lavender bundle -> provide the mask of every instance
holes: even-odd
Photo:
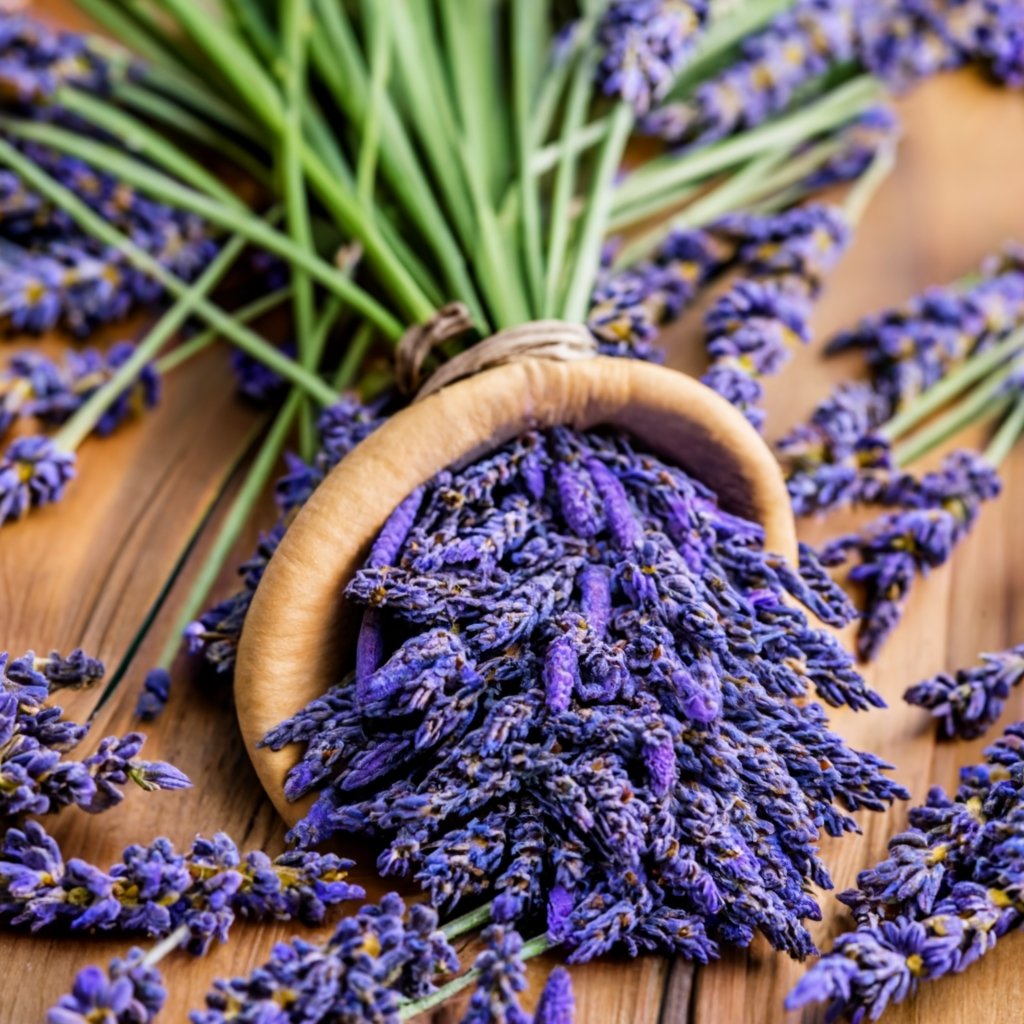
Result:
[[[386,844],[377,865],[384,874],[412,876],[443,909],[494,891],[491,915],[503,923],[547,911],[549,940],[569,946],[571,960],[586,960],[614,948],[670,950],[702,962],[716,955],[720,941],[746,945],[759,930],[777,947],[801,958],[813,948],[801,920],[818,912],[805,886],[830,882],[813,846],[820,829],[836,836],[857,826],[844,810],[880,807],[904,793],[872,755],[855,753],[827,728],[821,705],[796,703],[809,687],[829,705],[880,706],[839,645],[785,601],[791,594],[830,623],[846,622],[851,610],[806,550],[800,572],[762,550],[760,528],[719,510],[712,495],[681,472],[619,438],[559,430],[528,436],[458,473],[445,473],[397,509],[346,594],[366,606],[353,679],[341,684],[266,737],[272,749],[299,742],[306,750],[285,783],[288,798],[320,794],[291,837],[305,847],[342,832],[376,835]]]
[[[888,1006],[912,996],[920,983],[964,970],[1022,922],[1020,855],[1024,762],[1021,757],[1024,728],[1020,722],[985,752],[986,763],[961,770],[961,784],[954,798],[935,786],[924,804],[910,812],[910,829],[890,840],[889,858],[859,875],[856,888],[839,895],[852,911],[858,927],[838,939],[833,950],[812,966],[786,1000],[790,1010],[818,1001],[829,1001],[831,1020],[846,1012],[856,1020],[877,1020]]]

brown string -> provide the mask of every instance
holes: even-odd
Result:
[[[431,320],[406,332],[396,350],[396,381],[405,394],[414,394],[416,402],[452,383],[488,369],[528,358],[560,360],[568,361],[593,357],[597,350],[593,336],[583,325],[557,320],[537,320],[503,330],[465,350],[443,364],[421,384],[421,370],[423,363],[436,346],[468,329],[472,324],[468,311],[462,303],[452,303],[438,311]]]

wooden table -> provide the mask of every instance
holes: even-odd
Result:
[[[224,349],[215,349],[172,374],[159,410],[107,440],[88,441],[81,452],[79,477],[62,503],[0,532],[0,640],[11,653],[80,645],[115,667],[126,656],[193,530],[200,537],[153,625],[125,665],[120,684],[96,712],[91,741],[136,727],[133,712],[141,679],[162,644],[238,478],[233,468],[259,416],[232,396]],[[816,317],[817,340],[868,312],[965,273],[1009,237],[1024,238],[1024,211],[1019,186],[1024,159],[1024,106],[1019,95],[996,91],[969,73],[931,83],[898,105],[907,128],[898,167],[871,208],[850,251],[831,280]],[[1019,528],[1024,489],[1024,451],[1018,450],[1006,467],[1004,495],[988,509],[953,561],[915,589],[905,621],[867,676],[892,704],[884,713],[835,715],[836,726],[854,743],[890,759],[917,802],[933,782],[954,786],[958,766],[977,760],[984,743],[937,744],[925,713],[901,703],[903,688],[919,678],[974,661],[977,653],[1024,640],[1024,541]],[[197,783],[184,794],[131,794],[122,806],[98,819],[71,810],[46,823],[68,853],[108,866],[128,842],[146,842],[160,833],[185,846],[197,832],[228,831],[241,846],[280,851],[284,829],[261,792],[237,733],[230,697],[223,687],[189,680],[189,667],[180,660],[170,707],[148,732],[147,755],[170,759]],[[581,1024],[766,1024],[787,1019],[780,1004],[802,968],[760,945],[703,969],[654,957],[573,968]],[[67,987],[86,962],[103,963],[130,943],[106,938],[57,938],[0,933],[0,1024],[33,1024]],[[886,1021],[989,1024],[1005,1021],[1024,993],[1018,962],[1024,941],[1013,936],[964,976],[927,986],[919,998],[888,1014]],[[175,953],[163,965],[173,995],[161,1020],[182,1021],[187,1009],[199,1007],[213,977],[249,972],[293,928],[237,923],[229,943],[200,961]],[[822,362],[815,345],[770,386],[770,431],[775,435],[806,412],[853,363]],[[864,817],[865,835],[827,845],[826,859],[840,888],[884,852],[887,837],[905,823],[905,805],[887,814]],[[699,366],[693,315],[671,332],[672,363],[685,368]],[[823,897],[826,919],[815,935],[824,948],[849,921],[828,894]],[[73,694],[66,701],[71,717],[83,719],[97,708],[98,691]],[[847,525],[838,519],[805,526],[804,535],[815,542]],[[239,548],[239,558],[250,550],[257,530],[270,522],[269,502]],[[384,891],[367,864],[357,875],[375,897]],[[1015,694],[1004,720],[1024,717],[1024,691]],[[67,5],[49,4],[50,11],[67,24],[81,19]],[[534,964],[530,973],[535,994],[547,965]],[[227,572],[216,589],[219,597],[235,587]],[[433,1019],[454,1022],[459,1017],[449,1008]]]

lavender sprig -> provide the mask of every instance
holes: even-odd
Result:
[[[150,1024],[163,1007],[167,995],[160,972],[146,963],[144,951],[133,947],[125,957],[112,960],[107,970],[92,966],[82,969],[76,976],[70,993],[61,997],[56,1004],[47,1011],[46,1024],[93,1024],[98,1021],[107,1024]]]
[[[1001,715],[1011,690],[1024,678],[1024,644],[996,653],[981,654],[982,664],[960,669],[953,675],[942,673],[914,685],[905,692],[904,699],[910,704],[928,709],[937,720],[942,734],[948,738],[972,739],[983,734]]]
[[[985,763],[961,770],[961,785],[952,799],[939,787],[932,788],[925,804],[910,811],[910,828],[889,841],[889,858],[858,875],[857,886],[839,897],[852,911],[858,927],[838,939],[832,951],[812,966],[786,999],[787,1009],[797,1009],[813,1002],[828,1001],[830,1020],[847,1013],[855,1020],[877,1020],[888,1006],[912,996],[921,982],[963,971],[1021,923],[1021,877],[1019,851],[1024,823],[1024,724],[1018,723],[985,752]]]
[[[186,945],[195,954],[203,953],[215,938],[225,942],[236,915],[259,920],[297,920],[311,925],[322,921],[328,906],[364,896],[363,889],[344,880],[351,863],[332,854],[289,852],[273,860],[258,850],[241,857],[234,843],[224,834],[197,838],[187,852],[179,855],[168,840],[160,837],[147,846],[133,845],[124,850],[122,861],[105,871],[76,858],[65,860],[57,844],[36,821],[28,821],[23,828],[8,828],[0,853],[0,920],[37,930],[49,928],[143,934],[153,937],[169,936],[182,927],[187,930]]]

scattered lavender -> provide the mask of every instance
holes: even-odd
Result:
[[[913,485],[899,490],[894,504],[913,504],[909,510],[887,513],[870,524],[863,532],[841,536],[825,545],[819,554],[823,563],[832,567],[856,559],[849,578],[865,587],[865,604],[858,635],[858,653],[866,660],[874,657],[901,617],[910,588],[917,577],[945,563],[972,526],[983,503],[997,496],[1001,485],[994,469],[973,453],[954,453],[939,471],[917,482],[911,477],[902,477]]]
[[[130,782],[145,790],[178,789],[189,786],[188,778],[168,763],[144,761],[138,757],[144,738],[136,733],[103,739],[94,753],[79,761],[64,757],[82,742],[89,728],[65,719],[61,708],[44,703],[53,690],[89,684],[102,676],[103,666],[78,650],[65,659],[55,652],[48,658],[36,658],[32,652],[10,662],[6,653],[0,654],[0,822],[11,823],[28,814],[49,814],[73,804],[90,813],[101,812],[123,800],[123,787]]]
[[[662,361],[664,353],[654,344],[660,329],[665,323],[678,317],[693,300],[699,290],[728,265],[732,258],[734,244],[722,237],[700,230],[678,230],[671,232],[651,258],[627,269],[603,271],[595,286],[587,325],[595,337],[601,354]]]
[[[234,348],[231,355],[231,366],[235,376],[236,386],[240,394],[256,404],[264,405],[279,397],[284,389],[284,381],[277,372],[267,367],[261,362],[242,350]],[[295,357],[295,345],[285,345],[282,350],[291,357]]]
[[[874,388],[885,401],[884,419],[893,414],[972,355],[990,348],[1024,320],[1024,268],[1010,249],[1002,258],[986,261],[980,281],[972,285],[929,289],[904,305],[865,319],[855,328],[835,336],[826,349],[832,353],[854,349],[864,355]]]
[[[270,960],[255,970],[249,977],[218,980],[206,998],[207,1009],[190,1014],[192,1024],[261,1024],[271,1020],[278,1024],[324,1024],[338,1020],[370,1020],[384,1024],[398,1024],[403,1000],[417,999],[434,991],[438,980],[458,970],[458,956],[439,929],[436,912],[421,903],[407,909],[397,893],[389,893],[376,905],[364,906],[359,913],[343,919],[331,939],[321,947],[299,939],[275,945]]]
[[[160,972],[156,968],[146,964],[142,949],[132,948],[124,959],[114,958],[107,971],[95,966],[89,966],[80,971],[74,981],[71,993],[61,997],[56,1005],[48,1010],[45,1024],[150,1024],[163,1007],[167,995]]]
[[[575,1003],[570,975],[563,967],[556,967],[549,976],[541,995],[534,1018],[533,1024],[573,1024],[575,1010]]]
[[[605,94],[619,98],[632,105],[639,115],[646,114],[653,103],[663,97],[700,37],[708,18],[709,6],[707,0],[612,0],[605,10],[598,32],[598,40],[604,51],[598,71],[598,84]]]
[[[46,436],[26,435],[14,439],[0,458],[0,525],[20,519],[31,509],[57,502],[62,498],[67,484],[75,476],[74,455],[60,450]]]
[[[506,925],[547,906],[551,940],[568,943],[572,960],[587,960],[612,948],[671,950],[702,961],[716,955],[719,941],[746,945],[759,930],[777,947],[803,957],[813,948],[801,920],[818,912],[807,883],[829,884],[813,845],[821,829],[834,836],[857,827],[844,810],[877,809],[905,792],[884,776],[879,759],[852,751],[828,728],[821,705],[799,701],[810,687],[827,703],[862,708],[880,704],[832,636],[810,626],[787,593],[833,624],[847,621],[853,611],[807,550],[798,571],[762,549],[759,527],[718,510],[712,495],[680,471],[616,438],[557,429],[524,437],[462,471],[443,474],[396,513],[347,590],[348,599],[367,606],[363,627],[381,637],[354,680],[337,686],[266,737],[273,749],[300,742],[305,751],[285,783],[289,799],[319,790],[318,799],[291,835],[303,847],[344,832],[376,835],[384,846],[377,865],[384,875],[412,875],[439,908],[493,892],[495,919]]]
[[[766,28],[742,41],[737,55],[722,72],[699,84],[687,100],[671,102],[653,111],[644,121],[645,130],[670,140],[691,145],[708,143],[744,128],[752,128],[788,106],[802,87],[822,76],[830,67],[853,59],[855,0],[802,0],[775,17]]]
[[[36,930],[47,928],[127,932],[161,938],[184,926],[188,933],[185,943],[192,953],[203,954],[215,938],[224,941],[236,916],[262,920],[297,920],[308,925],[322,922],[328,906],[364,896],[363,889],[344,880],[351,863],[331,854],[293,851],[273,860],[259,850],[241,856],[231,839],[220,832],[208,840],[198,836],[187,853],[179,854],[166,838],[157,838],[147,846],[127,846],[119,863],[104,871],[77,858],[65,860],[55,840],[34,820],[20,828],[8,827],[0,851],[0,920]]]
[[[134,354],[134,343],[120,342],[111,346],[105,353],[93,348],[69,353],[61,365],[41,354],[26,350],[12,355],[0,377],[0,394],[4,400],[0,410],[0,433],[19,418],[34,418],[48,424],[61,424],[81,407]],[[160,395],[160,378],[154,366],[148,363],[133,381],[107,409],[93,429],[98,436],[108,436],[130,416],[156,406]]]
[[[904,698],[908,703],[928,709],[938,721],[942,734],[949,738],[955,737],[971,739],[981,735],[1001,716],[1011,690],[1024,678],[1024,644],[1001,652],[984,654],[980,665],[958,670],[953,676],[942,672],[907,689]]]
[[[715,226],[716,232],[729,238],[735,247],[737,262],[747,270],[751,279],[741,279],[713,305],[705,320],[705,343],[712,365],[701,380],[740,409],[756,428],[762,429],[764,416],[759,404],[763,393],[758,378],[778,373],[795,347],[809,341],[811,302],[819,294],[825,277],[839,259],[849,239],[850,228],[840,209],[815,204],[774,215],[740,214],[727,217]]]
[[[1018,722],[985,752],[985,763],[961,770],[961,784],[954,799],[937,786],[930,791],[925,805],[910,811],[910,828],[889,841],[889,858],[858,875],[857,886],[839,897],[852,911],[858,927],[837,940],[832,951],[812,966],[789,995],[786,1008],[795,1010],[813,1002],[828,1001],[830,1020],[848,1013],[855,1021],[879,1019],[888,1005],[900,1002],[915,992],[920,982],[962,971],[992,948],[1000,937],[1020,926],[1021,874],[1020,851],[1024,821],[1024,724]]]
[[[809,191],[857,180],[884,149],[892,148],[899,136],[900,126],[895,114],[888,106],[880,105],[870,107],[837,133],[837,140],[843,144],[838,152],[828,158],[804,180],[803,185]]]
[[[312,466],[295,457],[289,458],[289,471],[278,483],[276,491],[279,518],[271,530],[261,535],[255,554],[240,567],[243,586],[239,592],[213,606],[187,627],[185,637],[190,653],[200,653],[219,672],[232,673],[238,640],[253,595],[268,562],[296,511],[305,501],[326,473],[350,450],[383,422],[376,408],[364,405],[354,396],[348,396],[322,413],[318,427],[321,446]]]
[[[867,3],[850,0],[802,0],[773,18],[764,29],[741,41],[736,55],[723,70],[702,82],[682,99],[669,102],[651,112],[642,122],[649,133],[690,146],[705,144],[762,123],[820,85],[828,72],[842,73],[858,66],[885,81],[892,89],[901,90],[929,76],[977,61],[990,69],[996,78],[1014,87],[1024,80],[1024,22],[1020,0],[883,0]]]

